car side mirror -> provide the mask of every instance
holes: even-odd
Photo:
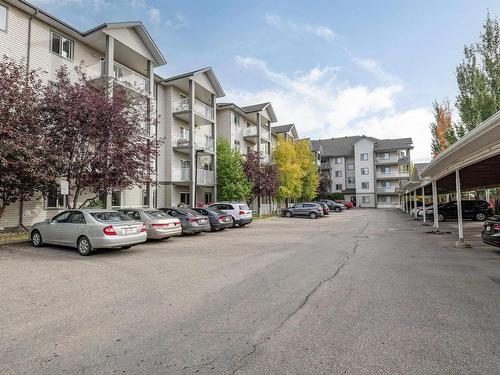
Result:
[[[45,218],[44,223],[50,223],[51,221],[51,219],[46,219]]]

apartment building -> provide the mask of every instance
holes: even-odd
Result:
[[[413,147],[411,138],[389,139],[380,139],[364,136],[351,136],[311,141],[314,148],[321,147],[321,171],[327,175],[330,180],[331,192],[336,192],[344,194],[345,199],[353,202],[359,207],[398,208],[400,203],[397,194],[399,187],[406,183],[410,176],[410,151]]]
[[[239,150],[243,156],[249,151],[260,151],[262,162],[267,163],[271,162],[272,150],[272,129],[271,124],[277,121],[276,115],[271,103],[268,102],[249,106],[241,107],[233,103],[217,103],[217,112],[218,135],[228,141],[233,149]]]
[[[132,94],[141,96],[145,102],[149,117],[154,116],[155,99],[154,82],[154,68],[166,64],[166,60],[144,27],[141,22],[122,22],[101,24],[87,31],[78,30],[25,1],[17,0],[0,0],[0,56],[6,56],[26,63],[29,69],[37,69],[42,72],[41,78],[46,82],[55,79],[56,71],[63,66],[67,67],[74,80],[77,76],[73,69],[78,65],[96,84],[111,81],[113,90],[110,94],[119,90],[126,90]],[[10,205],[1,220],[0,227],[9,227],[21,224],[26,225],[51,217],[66,206],[65,197],[55,192],[47,197]],[[153,201],[153,189],[148,186],[110,194],[106,200],[106,206],[150,206]],[[82,196],[81,202],[85,201],[86,196]]]
[[[199,203],[208,203],[216,200],[216,140],[217,130],[216,99],[225,95],[223,90],[213,70],[209,67],[164,79],[157,77],[158,128],[158,136],[165,141],[160,149],[158,161],[157,207],[170,207],[185,204],[192,206]]]

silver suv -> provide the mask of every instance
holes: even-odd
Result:
[[[283,210],[283,214],[285,217],[302,216],[308,217],[312,219],[315,219],[324,215],[323,209],[318,203],[312,202],[306,202],[302,203],[299,203],[292,207]]]

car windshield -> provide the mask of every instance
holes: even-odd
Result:
[[[182,209],[178,209],[178,211],[187,216],[200,216],[200,213],[192,209],[184,208]]]
[[[212,212],[218,215],[226,215],[226,213],[222,211],[215,208],[210,208],[208,209],[207,210],[207,211]]]
[[[90,213],[92,217],[101,222],[118,222],[131,221],[132,219],[125,215],[119,212],[113,211],[103,211],[101,212],[94,212]]]
[[[149,217],[153,219],[160,219],[167,218],[171,218],[168,214],[162,211],[156,210],[152,211],[145,211],[145,214]]]
[[[249,207],[245,204],[240,204],[239,206],[240,210],[249,210]]]

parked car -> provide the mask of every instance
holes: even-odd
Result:
[[[137,244],[145,242],[147,238],[146,227],[140,220],[133,220],[127,216],[115,210],[93,209],[66,210],[52,218],[33,225],[30,233],[32,245],[38,247],[48,244],[62,245],[76,248],[82,256],[90,255],[94,249],[107,248],[120,248],[125,249]]]
[[[492,204],[484,200],[462,200],[462,219],[470,219],[478,221],[483,221],[494,215]],[[452,202],[443,203],[438,205],[438,220],[443,221],[449,219],[457,219],[458,215],[457,210],[457,201],[450,201]],[[431,219],[433,216],[433,207],[430,207],[426,209],[426,213]]]
[[[189,208],[160,208],[160,210],[166,213],[171,216],[179,219],[181,223],[182,229],[182,234],[198,234],[202,232],[210,232],[210,224],[208,218],[193,210]]]
[[[215,208],[194,208],[194,210],[204,216],[208,217],[212,231],[223,230],[229,227],[233,227],[233,220],[232,216],[222,211]]]
[[[481,235],[482,240],[484,243],[498,247],[500,247],[500,215],[490,217],[485,221]]]
[[[312,219],[315,219],[324,215],[323,209],[321,205],[317,202],[307,202],[303,203],[298,203],[291,207],[287,208],[282,211],[282,215],[289,218],[295,216],[303,216],[308,217]]]
[[[349,201],[341,200],[335,200],[336,203],[340,203],[344,205],[346,209],[354,208],[353,207],[353,202]]]
[[[327,204],[323,202],[319,202],[319,205],[322,207],[324,215],[328,215],[330,214],[330,210]]]
[[[132,208],[126,208],[117,210],[134,220],[142,221],[146,225],[147,237],[149,239],[167,239],[171,237],[182,235],[182,228],[180,220],[169,215],[162,211],[154,209]]]
[[[208,208],[214,208],[220,210],[233,217],[233,226],[237,225],[242,227],[251,223],[252,221],[252,212],[246,203],[241,203],[221,202],[217,202],[208,206]]]
[[[327,199],[323,199],[319,201],[327,204],[330,210],[330,211],[339,212],[346,209],[346,207],[344,204],[335,202],[335,201]]]
[[[418,207],[416,211],[417,215],[417,217],[422,217],[423,213],[423,207]],[[428,212],[429,208],[433,207],[433,204],[431,203],[429,203],[425,205],[426,209],[426,217],[428,216]]]

